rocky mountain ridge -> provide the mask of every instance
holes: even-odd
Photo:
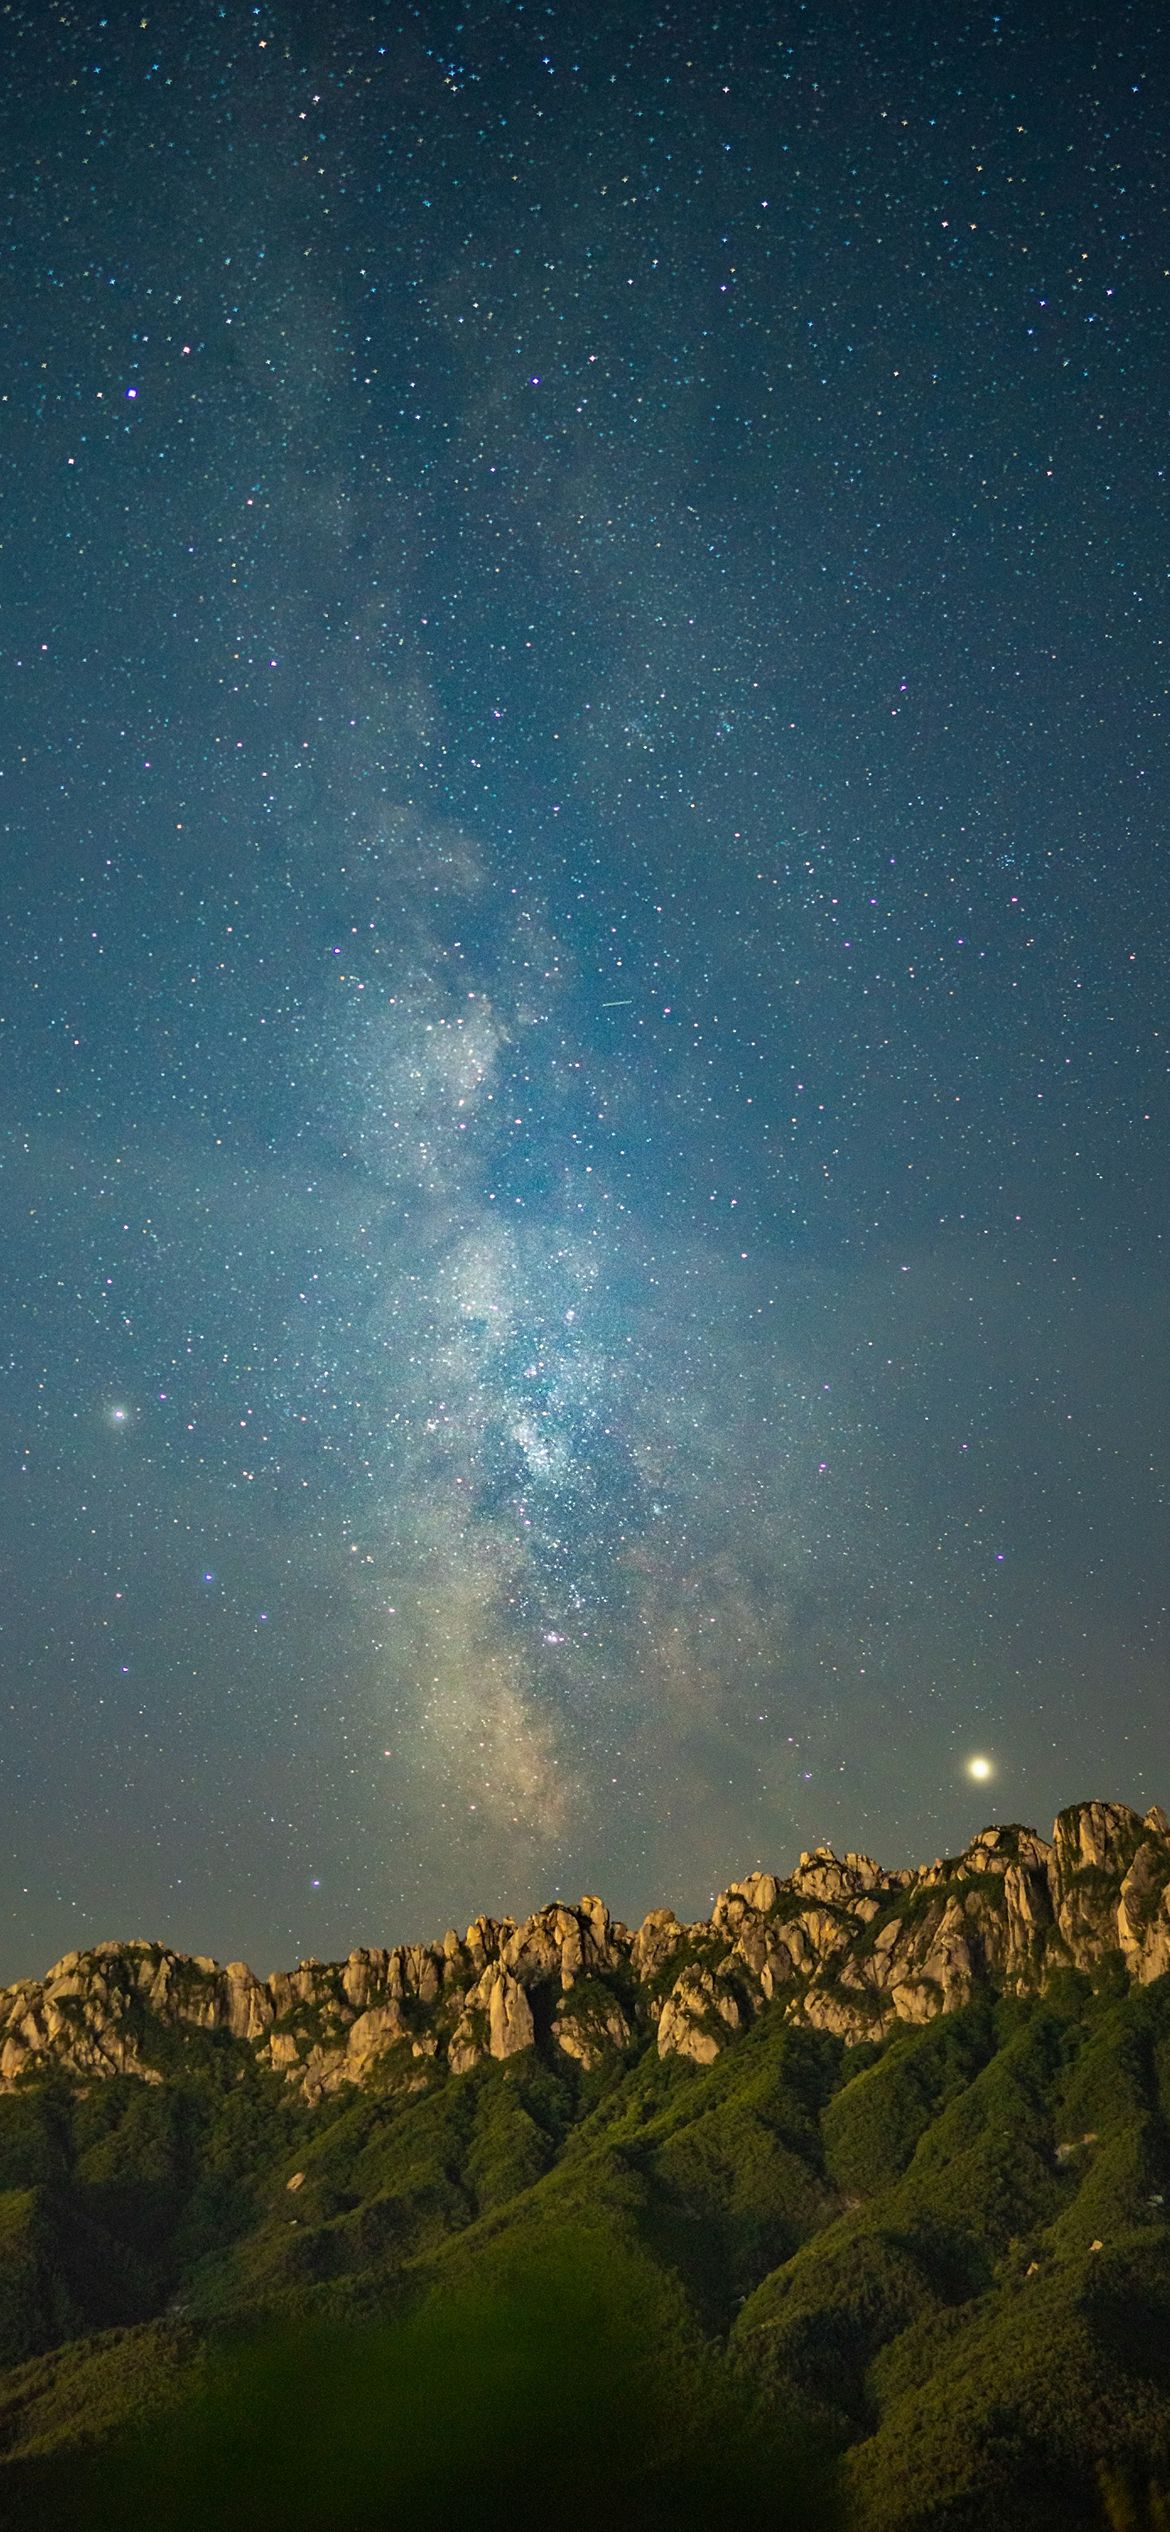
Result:
[[[987,1827],[958,1858],[889,1871],[862,1854],[810,1851],[786,1880],[759,1870],[719,1894],[708,1920],[682,1924],[669,1908],[654,1909],[635,1932],[614,1919],[598,1897],[548,1906],[522,1922],[478,1916],[463,1936],[450,1929],[438,1944],[355,1950],[339,1965],[307,1960],[262,1982],[246,1964],[182,1955],[149,1941],[106,1943],[68,1954],[44,1977],[0,1990],[0,2092],[56,2070],[81,2085],[117,2073],[160,2082],[160,2043],[193,2031],[228,2033],[313,2099],[371,2079],[407,2089],[426,2085],[437,2063],[459,2076],[485,2058],[505,2059],[537,2046],[562,2052],[588,2069],[653,2033],[658,2053],[708,2064],[768,2005],[779,2003],[784,2016],[858,2041],[882,2038],[899,2022],[919,2024],[966,2003],[979,1988],[1035,1994],[1063,1967],[1098,1973],[1111,1957],[1142,1985],[1170,1970],[1170,1817],[1158,1806],[1141,1815],[1123,1805],[1091,1800],[1061,1812],[1047,1841],[1029,1827]]]

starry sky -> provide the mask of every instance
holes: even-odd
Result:
[[[598,1888],[629,1919],[660,1901],[697,1913],[726,1879],[824,1840],[910,1862],[1079,1798],[1170,1799],[1167,1588],[1167,406],[1167,99],[1156,8],[808,0],[635,8],[626,0],[105,2],[20,0],[0,9],[7,71],[0,103],[0,835],[6,950],[0,989],[0,1803],[0,1977],[36,1972],[73,1943],[137,1933],[269,1967]]]

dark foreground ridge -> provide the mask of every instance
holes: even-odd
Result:
[[[267,1980],[143,1942],[98,1945],[0,1996],[0,2521],[25,2531],[444,2532],[456,2525],[695,2532],[722,2525],[783,2532],[1168,2532],[1170,2513],[1170,1826],[1165,1813],[1090,1802],[1062,1813],[1049,1843],[1027,1828],[986,1829],[960,1858],[905,1872],[818,1850],[786,1880],[756,1872],[692,1926],[658,1909],[632,1934],[596,1898],[327,1967],[312,1961]]]
[[[919,2025],[966,2004],[987,1981],[1003,1994],[1038,1994],[1057,1969],[1095,1970],[1112,1955],[1143,1985],[1170,1969],[1170,1820],[1160,1806],[1144,1815],[1097,1800],[1070,1807],[1056,1819],[1050,1843],[1028,1827],[985,1828],[960,1858],[889,1871],[861,1854],[813,1850],[784,1881],[760,1871],[720,1893],[709,1920],[683,1925],[669,1908],[654,1909],[633,1934],[595,1897],[548,1906],[523,1922],[479,1916],[462,1937],[450,1929],[438,1944],[355,1950],[339,1965],[307,1960],[262,1982],[244,1963],[186,1956],[145,1940],[105,1943],[67,1955],[43,1978],[0,1991],[0,2088],[56,2068],[80,2078],[126,2073],[157,2081],[150,2031],[229,2032],[314,2100],[392,2069],[408,2083],[421,2061],[439,2060],[458,2076],[487,2058],[506,2060],[544,2040],[588,2070],[653,2029],[658,2054],[707,2064],[750,2025],[762,2006],[780,2003],[785,2017],[855,2042],[883,2038],[900,2023]]]

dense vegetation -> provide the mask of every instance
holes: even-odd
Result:
[[[419,2060],[310,2108],[236,2041],[199,2035],[167,2039],[159,2084],[39,2082],[0,2100],[0,2504],[18,2524],[322,2527],[487,2523],[856,2524],[858,2532],[1028,2525],[1041,2532],[1170,2525],[1170,1978],[1143,1989],[1068,1973],[1041,2001],[983,2001],[884,2043],[852,2048],[768,2012],[705,2070],[639,2046],[592,2074],[539,2049],[458,2078]]]

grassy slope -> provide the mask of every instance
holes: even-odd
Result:
[[[672,2432],[697,2490],[709,2445],[787,2485],[784,2438],[793,2419],[844,2453],[855,2516],[866,2532],[1017,2522],[1025,2503],[1036,2532],[1101,2524],[1098,2469],[1138,2496],[1170,2474],[1170,1980],[1141,1992],[1101,1992],[1070,1976],[1040,2004],[983,2005],[861,2051],[787,2026],[772,2012],[705,2071],[640,2050],[594,2077],[529,2055],[457,2080],[429,2073],[417,2094],[387,2089],[305,2110],[233,2044],[200,2039],[171,2053],[165,2085],[108,2083],[76,2103],[52,2086],[0,2104],[0,2447],[29,2523],[58,2456],[176,2398],[204,2375],[208,2350],[245,2324],[379,2328],[345,2369],[378,2416],[386,2380],[415,2381],[433,2471],[436,2403],[452,2468],[484,2387],[487,2344],[512,2348],[504,2406],[545,2406],[544,2350],[559,2378],[591,2377],[598,2431],[654,2457],[654,2486],[667,2488]],[[302,2434],[293,2358],[251,2385],[251,2414],[273,2409],[265,2450]],[[563,2384],[556,2397],[562,2480],[588,2470]],[[773,2520],[800,2520],[801,2473],[793,2462],[791,2510]],[[409,2478],[410,2432],[399,2417],[394,2444]],[[285,2494],[282,2524],[317,2521]],[[216,2449],[231,2445],[222,2388]],[[633,2385],[646,2434],[633,2437]],[[173,2494],[158,2519],[182,2521]],[[424,2521],[417,2487],[404,2512]],[[303,2453],[295,2489],[313,2484]]]

